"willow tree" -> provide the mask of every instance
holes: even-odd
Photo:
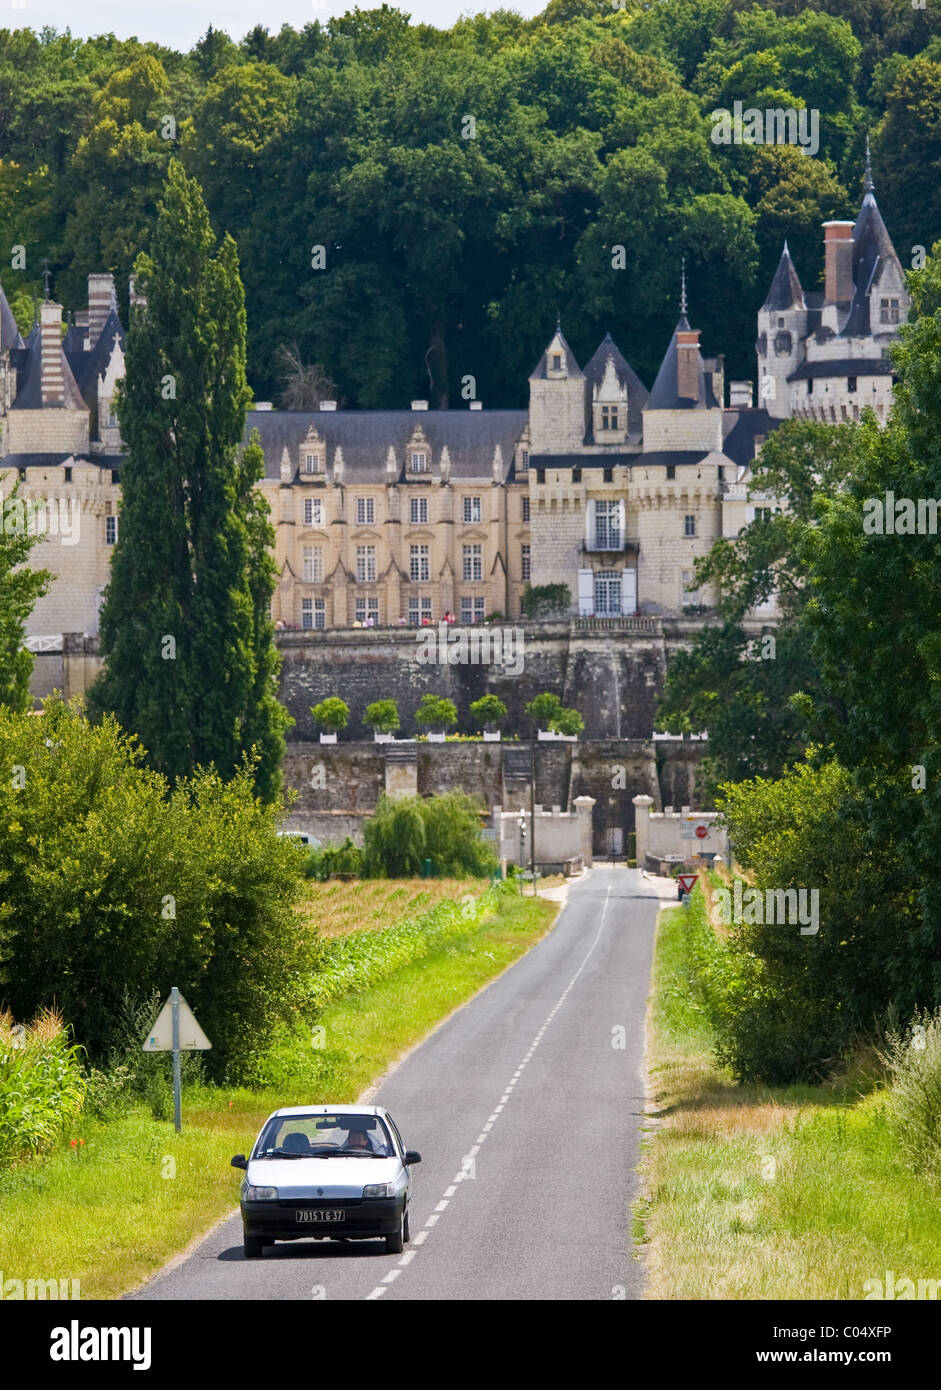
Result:
[[[245,373],[246,315],[235,244],[228,235],[217,248],[200,188],[174,159],[170,164],[150,251],[136,261],[136,287],[145,302],[134,307],[118,409],[126,456],[123,464],[120,526],[101,623],[102,653],[107,663],[90,696],[93,709],[113,712],[124,728],[138,735],[154,768],[175,779],[211,763],[228,779],[254,748],[256,788],[268,800],[277,794],[288,717],[277,699],[278,658],[269,611],[276,576],[268,548],[274,543],[266,504],[254,485],[263,473],[263,454],[255,438],[242,447],[249,393]]]

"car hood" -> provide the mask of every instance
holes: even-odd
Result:
[[[252,1160],[249,1164],[245,1179],[252,1186],[276,1186],[281,1198],[320,1197],[361,1198],[364,1185],[395,1181],[403,1170],[399,1158],[348,1158],[336,1156],[327,1158],[271,1159]]]

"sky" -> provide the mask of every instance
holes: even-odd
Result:
[[[136,0],[86,0],[79,6],[72,0],[0,0],[0,28],[31,28],[38,31],[47,26],[63,31],[68,27],[74,36],[82,38],[110,32],[121,38],[136,37],[142,41],[153,41],[180,51],[188,50],[210,25],[238,40],[259,22],[275,34],[285,22],[298,29],[317,19],[322,23],[355,7],[356,0],[227,0],[153,0],[149,5]],[[414,21],[447,28],[463,13],[484,12],[499,8],[513,9],[529,18],[544,10],[546,0],[505,0],[505,4],[476,4],[469,0],[403,0],[396,7],[410,14]],[[358,0],[360,9],[378,8],[382,0]]]

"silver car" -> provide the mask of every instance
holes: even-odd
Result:
[[[231,1159],[232,1166],[246,1170],[240,1193],[245,1257],[259,1258],[265,1245],[279,1240],[383,1238],[385,1253],[400,1253],[409,1238],[410,1165],[421,1162],[421,1154],[406,1149],[393,1119],[382,1106],[307,1106],[278,1109],[266,1121],[248,1159],[240,1154]]]

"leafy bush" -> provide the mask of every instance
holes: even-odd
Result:
[[[349,721],[349,708],[343,700],[338,697],[328,697],[311,708],[311,713],[318,724],[324,729],[330,732],[338,732],[345,728]]]
[[[69,1031],[58,1011],[44,1008],[28,1027],[16,1025],[9,1010],[0,1015],[0,1165],[22,1156],[40,1153],[51,1145],[66,1127],[82,1110],[86,1086],[79,1057],[80,1047],[69,1042]]]
[[[543,692],[535,697],[525,705],[525,711],[534,724],[541,728],[549,728],[553,720],[558,716],[562,709],[561,701],[558,696],[549,692]]]
[[[364,871],[370,877],[410,877],[420,873],[425,859],[431,859],[434,873],[445,876],[487,876],[496,866],[496,858],[482,839],[479,814],[473,801],[462,792],[426,798],[381,798],[375,814],[364,823],[365,844]]]
[[[312,847],[308,852],[303,865],[304,877],[322,882],[327,881],[333,874],[350,874],[358,876],[362,874],[364,857],[363,850],[356,846],[348,835],[340,846]]]
[[[571,605],[571,591],[568,585],[561,583],[533,587],[528,583],[522,595],[522,607],[527,617],[531,619],[550,618],[554,616],[565,616]]]
[[[214,773],[201,772],[170,791],[164,777],[141,766],[142,750],[108,718],[91,727],[76,708],[51,699],[41,717],[20,716],[0,708],[0,768],[23,767],[26,785],[6,774],[0,780],[0,885],[0,992],[17,1017],[30,1017],[54,999],[97,1067],[113,1048],[128,1044],[121,1003],[126,990],[165,999],[172,985],[180,987],[214,1045],[206,1064],[215,1073],[234,1063],[275,1018],[290,1016],[303,937],[293,906],[299,887],[296,845],[276,834],[281,810],[258,803],[247,771],[225,785]]]
[[[915,1169],[941,1178],[941,1008],[933,1013],[918,1011],[903,1036],[896,1028],[888,1032],[882,1058],[892,1077],[889,1093],[890,1111],[900,1147],[908,1160]]]
[[[497,728],[505,721],[508,711],[503,701],[497,696],[491,693],[487,693],[470,705],[470,714],[476,726]]]
[[[570,736],[577,736],[584,732],[585,724],[584,720],[578,711],[573,708],[562,707],[550,722],[550,730],[560,734]]]
[[[442,731],[457,724],[457,711],[454,702],[448,698],[438,697],[427,692],[422,698],[416,711],[415,720],[418,726]]]
[[[363,717],[363,723],[378,733],[389,734],[400,728],[400,718],[397,703],[392,699],[385,699],[368,704]]]

